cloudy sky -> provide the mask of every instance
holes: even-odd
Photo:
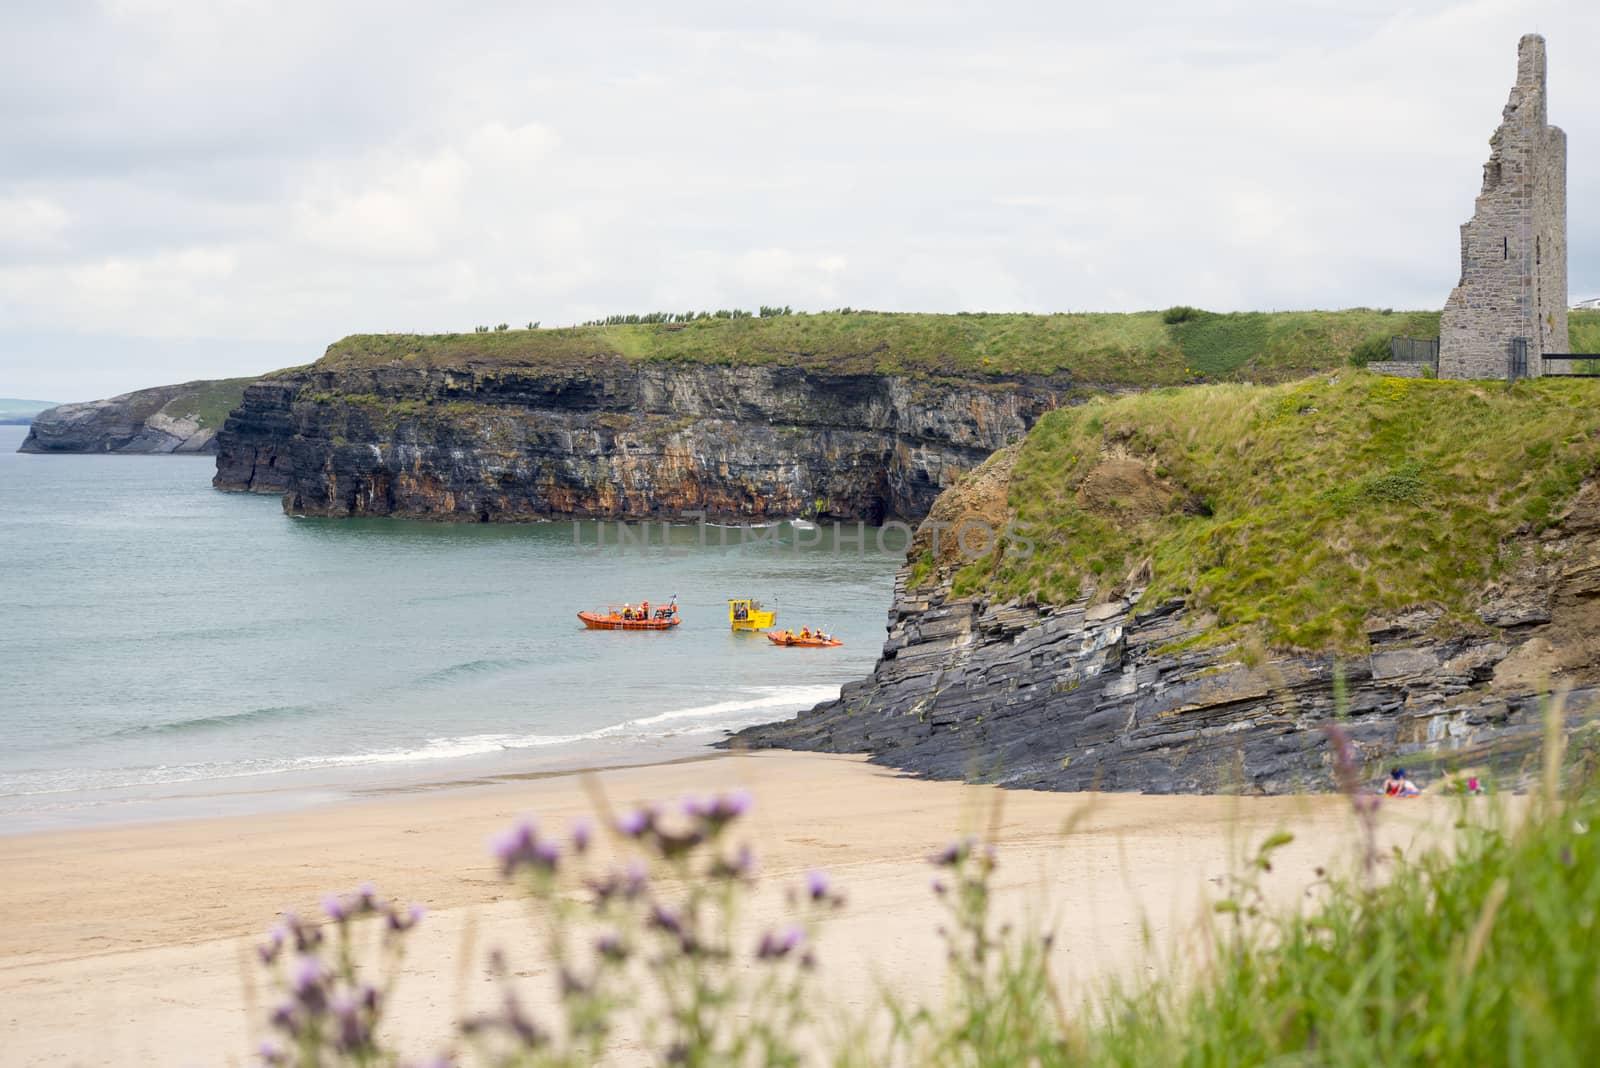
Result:
[[[561,324],[612,312],[785,304],[908,310],[1134,310],[1188,302],[1217,310],[1440,305],[1458,274],[1457,228],[1470,214],[1490,136],[1514,77],[1516,37],[1538,31],[1549,39],[1551,120],[1568,130],[1572,299],[1600,295],[1600,75],[1592,57],[1600,6],[1586,1],[1240,0],[1229,3],[760,2],[407,4],[282,0],[7,0],[0,8],[0,395],[73,401],[186,378],[247,374],[315,358],[330,341],[352,332],[460,330],[495,322]]]

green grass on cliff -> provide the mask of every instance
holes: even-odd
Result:
[[[1462,623],[1497,566],[1497,550],[1513,533],[1535,531],[1557,516],[1600,461],[1600,380],[1547,380],[1504,384],[1382,378],[1359,370],[1268,387],[1220,385],[1161,390],[1084,404],[1045,416],[1021,446],[1008,492],[1009,507],[1032,535],[1033,556],[985,559],[956,574],[956,591],[1066,603],[1089,585],[1105,590],[1148,558],[1154,574],[1146,604],[1181,594],[1218,617],[1217,637],[1253,635],[1276,647],[1355,650],[1364,646],[1363,619],[1421,604],[1441,605],[1448,619]],[[1080,489],[1108,456],[1139,461],[1171,505],[1138,513],[1134,502],[1088,496]]]
[[[1088,385],[1157,386],[1204,380],[1278,381],[1344,365],[1362,345],[1397,334],[1436,336],[1438,314],[1353,309],[1340,311],[1217,314],[1200,312],[1184,322],[1168,323],[1163,313],[997,314],[826,313],[671,324],[644,324],[439,335],[355,335],[334,344],[316,367],[320,370],[345,370],[376,366],[578,366],[603,358],[738,365],[788,365],[835,373],[876,372],[935,375],[1068,375]]]
[[[1571,339],[1571,352],[1577,353],[1600,354],[1600,311],[1569,311],[1569,332]]]
[[[257,380],[252,377],[194,382],[196,388],[175,396],[160,409],[162,413],[173,418],[195,417],[201,428],[220,428],[231,410],[240,404],[245,387]]]

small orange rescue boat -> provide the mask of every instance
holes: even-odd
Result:
[[[844,643],[838,639],[821,634],[798,635],[790,631],[770,632],[766,635],[773,644],[786,647],[825,648],[840,646]]]
[[[668,630],[679,625],[681,621],[674,596],[672,603],[652,611],[642,607],[637,608],[631,605],[610,605],[603,609],[577,612],[577,616],[587,629],[626,630],[648,630],[659,631]]]

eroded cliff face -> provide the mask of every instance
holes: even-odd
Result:
[[[1343,678],[1345,726],[1370,768],[1397,762],[1433,774],[1450,767],[1484,767],[1515,775],[1536,761],[1551,690],[1572,729],[1589,720],[1600,701],[1600,489],[1590,482],[1561,521],[1528,543],[1508,547],[1516,559],[1502,582],[1484,591],[1479,627],[1442,633],[1437,613],[1425,609],[1368,624],[1368,655],[1336,661],[1332,656],[1275,655],[1205,640],[1213,620],[1180,601],[1140,605],[1146,575],[1135,573],[1120,587],[1066,605],[998,604],[952,596],[947,574],[910,589],[911,567],[900,571],[882,655],[870,677],[843,687],[841,697],[786,722],[746,729],[730,744],[869,754],[878,762],[937,778],[969,778],[1019,787],[1164,793],[1230,791],[1273,793],[1329,789],[1331,755],[1324,728],[1337,721],[1336,677]],[[985,515],[982,492],[940,501],[933,520]],[[911,558],[927,547],[924,531]]]
[[[272,376],[252,386],[220,432],[216,487],[283,494],[285,510],[295,514],[493,521],[556,517],[669,518],[698,511],[714,517],[777,517],[811,514],[844,519],[920,518],[955,477],[1021,435],[1066,395],[1064,386],[1047,381],[912,378],[878,374],[834,374],[783,367],[740,367],[601,359],[576,367],[409,367],[401,363],[363,369],[309,370]]]

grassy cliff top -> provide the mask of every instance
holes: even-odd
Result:
[[[1180,595],[1217,616],[1218,637],[1252,635],[1274,647],[1355,650],[1365,646],[1363,621],[1420,605],[1440,606],[1447,620],[1466,625],[1486,583],[1504,566],[1507,538],[1539,530],[1558,516],[1600,461],[1600,380],[1552,379],[1505,384],[1383,378],[1362,370],[1272,386],[1217,385],[1156,391],[1087,403],[1046,416],[1018,448],[1005,492],[1009,511],[1023,524],[1034,548],[1031,557],[995,556],[956,572],[955,591],[1067,603],[1089,585],[1107,590],[1148,559],[1153,574],[1145,604]]]
[[[1215,314],[1190,308],[1163,312],[1054,314],[936,314],[841,312],[750,318],[437,335],[356,335],[333,344],[316,369],[347,370],[394,364],[426,367],[491,366],[569,367],[604,358],[734,365],[782,364],[838,373],[876,372],[943,375],[1068,375],[1085,384],[1135,386],[1172,385],[1201,380],[1277,381],[1343,365],[1363,347],[1386,343],[1392,335],[1437,336],[1438,313],[1396,313],[1371,310]]]
[[[231,410],[241,403],[245,388],[256,380],[255,378],[235,378],[220,380],[204,380],[188,383],[181,387],[182,391],[165,402],[160,409],[161,413],[174,418],[195,418],[201,428],[220,428]]]

